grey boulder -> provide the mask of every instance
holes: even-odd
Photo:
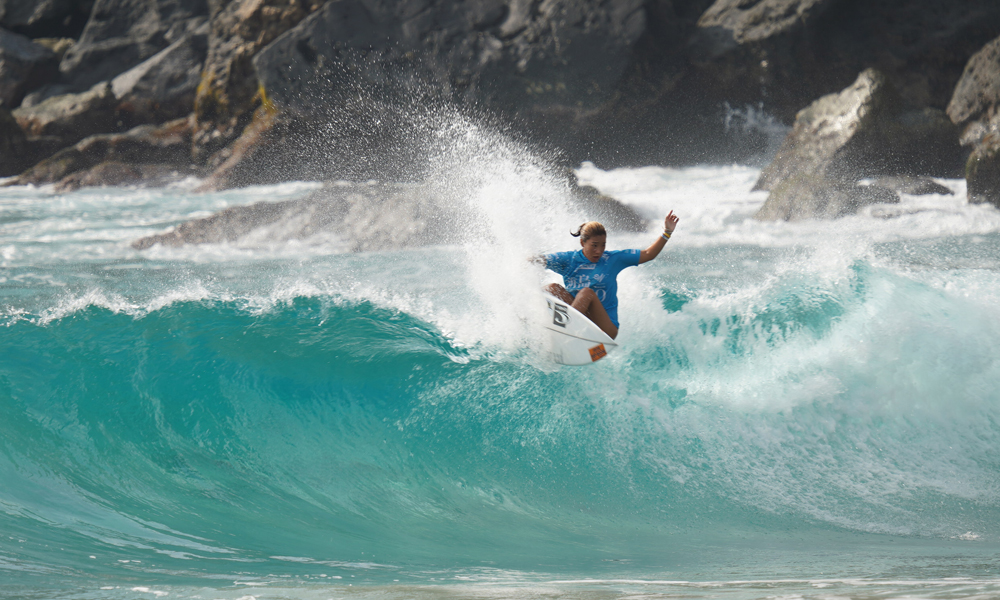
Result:
[[[150,58],[111,80],[111,89],[118,103],[117,108],[118,117],[129,124],[160,123],[187,115],[192,112],[196,93],[207,49],[207,24],[193,33],[186,35]]]
[[[26,93],[49,82],[58,76],[58,62],[55,54],[47,48],[21,35],[0,28],[0,106],[5,106],[9,109],[18,107]]]
[[[158,244],[169,246],[210,243],[230,243],[253,246],[321,236],[349,251],[375,251],[460,242],[468,235],[464,221],[455,217],[454,206],[442,194],[442,189],[422,184],[337,182],[327,184],[303,198],[276,202],[260,202],[247,206],[230,207],[208,217],[185,222],[166,232],[145,237],[133,242],[132,247],[142,250]],[[605,223],[619,230],[644,230],[645,222],[626,206],[610,198],[596,199],[577,196],[577,204],[588,214],[601,214],[610,219]]]
[[[839,93],[822,97],[797,114],[794,127],[782,144],[775,158],[762,172],[754,189],[771,190],[782,181],[802,173],[826,179],[856,179],[854,172],[858,166],[852,145],[865,131],[873,129],[879,113],[886,104],[887,87],[884,77],[872,68],[860,74],[855,83]]]
[[[75,173],[87,170],[105,162],[120,162],[135,166],[145,164],[188,166],[190,162],[190,149],[192,124],[190,119],[185,118],[169,122],[159,126],[145,125],[134,128],[124,133],[91,135],[70,147],[62,149],[19,175],[12,183],[18,185],[56,183]]]
[[[792,130],[783,142],[774,159],[762,172],[755,189],[769,190],[786,178],[802,173],[807,173],[832,180],[851,183],[863,178],[899,175],[931,175],[947,177],[958,177],[965,154],[958,142],[958,130],[940,109],[909,107],[881,73],[872,68],[861,73],[853,84],[840,92],[823,96],[798,113]]]
[[[28,144],[25,134],[7,109],[0,107],[0,178],[15,175],[28,166],[25,159],[28,152]]]
[[[948,115],[954,123],[963,127],[962,143],[972,148],[965,166],[968,200],[972,203],[992,203],[1000,208],[1000,115],[996,114],[1000,102],[1000,37],[987,44],[969,59],[948,106]]]
[[[947,109],[947,114],[956,125],[964,126],[989,117],[989,113],[1000,101],[1000,37],[987,44],[970,58],[955,88]]]
[[[67,82],[81,89],[112,78],[149,58],[204,23],[208,11],[206,0],[96,0],[92,13],[77,43],[67,51],[60,65],[60,71]]]
[[[0,26],[33,38],[46,37],[67,37],[76,38],[82,30],[94,5],[94,0],[0,0]]]
[[[115,112],[117,101],[108,82],[103,82],[80,94],[65,94],[49,98],[34,106],[17,108],[13,112],[14,117],[29,136],[48,136],[60,139],[63,146],[68,146],[90,135],[115,131],[118,127]]]
[[[328,3],[259,52],[252,60],[265,102],[303,122],[300,129],[327,132],[325,140],[307,141],[326,145],[305,158],[318,178],[409,178],[414,173],[396,168],[402,157],[420,157],[421,124],[407,121],[407,114],[419,119],[437,104],[475,108],[476,113],[490,113],[535,140],[545,140],[581,157],[573,138],[587,120],[596,118],[597,110],[616,96],[616,86],[627,71],[635,45],[645,30],[645,10],[639,0],[558,0],[539,3],[490,1],[464,3],[411,1],[394,4],[346,0]],[[277,154],[294,154],[306,141],[286,135],[287,150]],[[356,147],[364,140],[371,142],[365,149]],[[358,167],[362,156],[368,172]],[[279,181],[283,171],[271,169]]]
[[[891,204],[899,202],[899,196],[892,190],[875,184],[867,185],[832,180],[819,176],[801,173],[782,180],[770,193],[765,203],[753,217],[759,220],[777,220],[794,221],[813,218],[826,219],[836,218],[856,213],[860,208],[874,204]]]

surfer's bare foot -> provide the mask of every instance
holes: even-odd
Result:
[[[545,287],[545,289],[548,293],[565,302],[568,304],[572,305],[574,301],[573,297],[561,284],[553,283]]]

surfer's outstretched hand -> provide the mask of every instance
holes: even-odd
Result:
[[[668,233],[672,233],[676,227],[679,221],[679,217],[673,214],[672,209],[665,218],[664,225],[664,231]]]

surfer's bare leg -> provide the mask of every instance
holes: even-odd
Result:
[[[596,294],[591,288],[584,288],[578,292],[572,304],[574,308],[586,316],[598,326],[613,339],[617,338],[618,328],[614,325]]]
[[[575,309],[586,316],[613,339],[617,336],[618,328],[614,325],[594,291],[590,288],[585,288],[579,291],[575,298],[561,285],[553,283],[545,288],[549,293],[569,304]]]
[[[545,291],[572,306],[574,300],[573,296],[561,285],[556,283],[552,283],[545,287]]]

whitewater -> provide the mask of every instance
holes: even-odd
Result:
[[[158,189],[95,188],[60,194],[50,188],[0,187],[0,598],[801,598],[994,597],[1000,594],[1000,391],[1000,210],[967,203],[963,180],[938,180],[954,193],[908,197],[833,221],[757,222],[752,217],[767,195],[750,191],[761,170],[751,165],[603,170],[586,162],[575,171],[580,182],[621,200],[651,222],[646,233],[609,232],[609,249],[647,247],[669,209],[682,219],[662,256],[619,277],[621,329],[618,352],[587,368],[558,367],[544,358],[538,286],[553,279],[528,260],[539,253],[573,249],[569,230],[585,220],[554,162],[500,134],[463,125],[434,154],[426,173],[464,233],[459,241],[353,254],[335,233],[282,242],[261,235],[232,243],[134,250],[131,241],[231,206],[298,198],[321,185],[311,181],[200,194],[194,179]]]

